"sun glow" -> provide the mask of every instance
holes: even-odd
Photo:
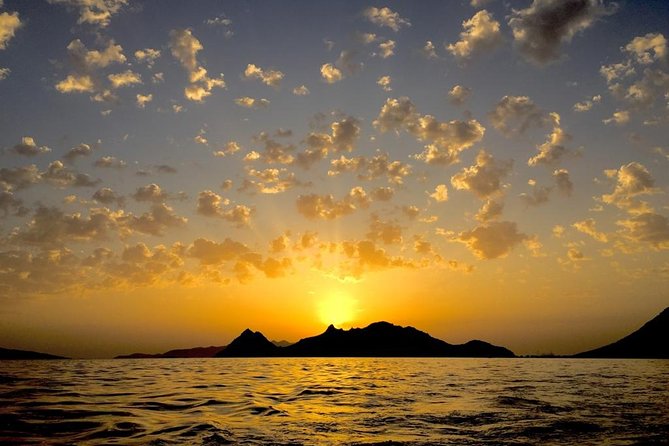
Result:
[[[317,307],[320,320],[327,325],[332,324],[339,327],[354,320],[356,315],[359,311],[356,300],[346,293],[341,291],[333,291],[326,295],[318,303]]]

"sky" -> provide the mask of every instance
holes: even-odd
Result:
[[[329,2],[66,0],[0,2],[0,345],[78,357],[100,357],[227,343],[247,327],[261,331],[270,339],[293,341],[322,332],[330,323],[346,328],[383,320],[416,327],[453,344],[479,338],[523,354],[574,353],[622,338],[669,305],[669,5],[666,1],[540,0]]]

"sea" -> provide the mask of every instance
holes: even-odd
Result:
[[[546,359],[376,358],[214,358],[190,359],[0,361],[0,444],[7,445],[340,445],[669,445],[669,360]]]

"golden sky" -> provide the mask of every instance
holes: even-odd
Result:
[[[1,345],[87,358],[227,343],[248,326],[274,339],[294,340],[321,332],[330,323],[348,328],[382,320],[416,327],[454,344],[477,338],[508,347],[517,353],[571,353],[595,347],[627,334],[669,305],[669,47],[669,6],[663,1],[617,3],[597,0],[358,2],[297,1],[288,3],[199,1],[55,0],[28,2],[0,0],[0,334]]]

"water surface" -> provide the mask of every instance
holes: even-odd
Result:
[[[53,444],[222,445],[373,444],[377,443],[417,445],[448,444],[583,444],[669,444],[669,360],[651,360],[388,358],[265,358],[261,359],[187,359],[7,361],[0,363],[0,444]]]

